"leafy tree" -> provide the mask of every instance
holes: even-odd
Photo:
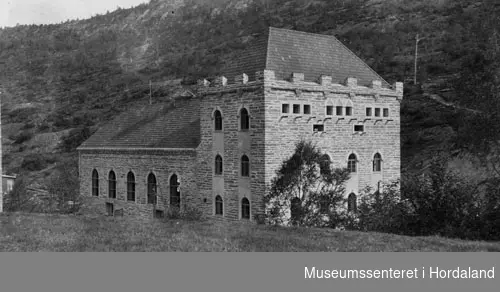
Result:
[[[276,177],[272,180],[270,192],[264,199],[266,206],[269,223],[274,224],[287,224],[305,226],[325,226],[334,227],[339,223],[342,216],[339,212],[339,207],[344,201],[343,196],[345,192],[344,183],[349,179],[349,172],[345,169],[333,169],[329,160],[312,142],[301,140],[296,145],[295,150],[291,157],[284,161],[276,173]]]

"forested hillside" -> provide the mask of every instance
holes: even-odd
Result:
[[[404,81],[406,90],[402,107],[403,123],[403,167],[409,171],[418,170],[440,150],[460,157],[475,155],[467,143],[471,133],[469,125],[461,122],[473,118],[474,112],[443,105],[437,99],[474,108],[476,104],[459,95],[456,90],[475,92],[475,87],[484,79],[485,65],[493,77],[498,73],[490,63],[500,40],[497,30],[499,7],[496,1],[444,0],[222,0],[215,1],[191,0],[152,0],[147,4],[129,9],[121,9],[84,20],[73,20],[58,24],[44,25],[23,25],[0,30],[0,87],[2,107],[2,141],[4,148],[4,171],[44,176],[50,174],[57,163],[74,163],[74,149],[98,127],[127,108],[148,102],[151,82],[154,102],[172,92],[189,88],[197,78],[215,75],[226,61],[238,55],[255,35],[270,26],[335,35],[389,82]],[[416,34],[423,38],[419,44],[418,86],[412,85]]]

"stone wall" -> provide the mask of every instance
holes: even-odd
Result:
[[[222,220],[241,220],[241,200],[245,197],[249,199],[251,208],[250,217],[263,212],[262,197],[265,193],[264,178],[265,161],[264,152],[264,99],[262,85],[262,78],[252,82],[248,82],[248,76],[243,74],[229,84],[224,77],[220,77],[211,84],[205,80],[200,83],[199,95],[201,99],[201,142],[198,149],[199,191],[202,198],[206,199],[206,212],[215,216],[215,196],[220,195],[224,201]],[[246,108],[250,116],[250,126],[248,131],[241,131],[240,126],[240,112],[242,108]],[[241,166],[240,161],[243,154],[248,155],[250,162],[250,177],[242,177],[240,172]],[[223,126],[222,131],[214,131],[214,110],[220,110],[223,117]],[[218,153],[223,159],[223,174],[219,176],[214,174],[215,157]]]
[[[382,88],[380,81],[374,81],[371,87],[358,86],[356,78],[348,78],[344,84],[332,84],[330,76],[321,76],[316,83],[312,82],[304,82],[304,74],[294,73],[289,80],[279,80],[275,78],[273,71],[264,71],[265,81],[265,128],[266,184],[268,185],[283,160],[290,157],[295,147],[295,143],[301,139],[312,140],[322,151],[327,153],[333,162],[334,167],[347,167],[348,156],[353,152],[357,157],[357,172],[352,174],[351,178],[346,187],[347,194],[353,192],[357,195],[366,186],[376,187],[378,181],[388,181],[400,178],[400,104],[403,94],[402,83],[395,83],[393,88]],[[373,157],[376,152],[382,154],[382,172],[372,172]],[[323,125],[323,131],[313,132],[313,125]],[[343,115],[336,115],[336,106],[343,106]],[[354,125],[364,126],[364,132],[355,132]],[[300,105],[300,113],[293,113],[293,104]],[[282,113],[283,104],[289,104],[289,113]],[[345,106],[352,107],[351,115],[346,115]],[[380,108],[380,117],[374,117],[375,108]],[[304,113],[304,105],[311,107],[309,113]],[[370,118],[366,112],[366,107],[372,108]],[[388,109],[388,117],[383,117],[383,109]],[[333,107],[333,112],[327,113],[327,105]]]
[[[106,202],[113,203],[115,210],[123,208],[124,216],[152,217],[154,205],[147,203],[147,178],[150,172],[155,174],[157,183],[158,203],[156,208],[165,211],[170,205],[170,195],[169,180],[172,175],[176,174],[180,183],[181,208],[188,206],[203,209],[203,203],[198,195],[197,184],[196,149],[178,150],[158,149],[156,150],[81,150],[79,156],[80,188],[81,195],[86,197],[85,208],[91,213],[106,214]],[[127,201],[127,175],[130,170],[135,174],[135,201]],[[111,170],[115,172],[117,181],[116,188],[116,199],[108,198],[108,175]],[[92,172],[95,168],[99,173],[99,197],[92,197]]]

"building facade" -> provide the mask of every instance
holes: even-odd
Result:
[[[94,212],[111,214],[118,210],[127,215],[149,217],[175,207],[183,209],[193,207],[202,211],[205,215],[226,220],[252,220],[264,211],[263,199],[279,165],[292,154],[296,143],[302,139],[311,140],[327,155],[334,167],[348,167],[352,175],[346,186],[346,197],[355,202],[361,190],[368,186],[376,188],[379,183],[398,179],[400,175],[400,104],[403,94],[403,84],[398,82],[391,86],[344,46],[335,37],[274,28],[270,28],[268,32],[253,41],[242,55],[224,68],[220,75],[210,81],[201,79],[196,97],[176,101],[174,105],[156,105],[142,108],[140,113],[126,114],[100,130],[80,146],[80,182],[82,195],[90,199],[88,205]]]

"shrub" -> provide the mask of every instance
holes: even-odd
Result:
[[[25,157],[24,158],[21,164],[21,168],[25,170],[32,171],[38,171],[43,169],[47,167],[48,163],[42,154],[30,154]]]
[[[338,211],[344,200],[343,196],[345,191],[344,184],[349,177],[349,172],[345,169],[333,169],[331,162],[318,148],[309,141],[301,141],[297,142],[295,150],[291,157],[284,161],[276,173],[276,177],[272,180],[269,194],[265,196],[264,201],[266,208],[266,220],[268,224],[279,225],[285,224],[292,225],[326,227],[336,227],[342,220],[342,216]]]

